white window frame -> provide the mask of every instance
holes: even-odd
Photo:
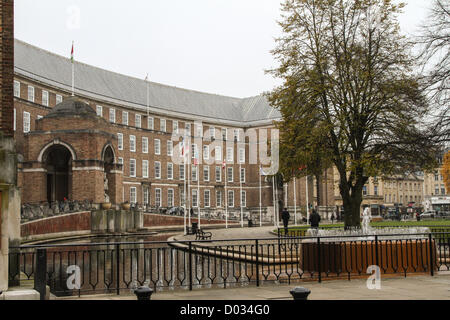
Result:
[[[150,197],[149,187],[145,187],[144,185],[143,192],[143,203],[144,205],[148,205],[150,203],[150,199],[149,195]]]
[[[203,148],[203,159],[205,160],[209,160],[210,151],[209,146],[210,145],[204,145]]]
[[[148,117],[147,122],[148,131],[149,130],[154,130],[154,118],[152,117]]]
[[[29,112],[24,111],[23,114],[23,132],[26,133],[30,132],[31,130],[31,117]]]
[[[101,105],[97,105],[96,108],[96,112],[97,116],[102,117],[103,117],[103,107]]]
[[[216,206],[217,208],[221,208],[222,206],[222,202],[223,198],[222,196],[222,192],[221,190],[217,190],[216,193]]]
[[[197,181],[198,177],[198,166],[192,165],[191,173],[191,177],[192,181]]]
[[[218,146],[216,146],[215,149],[215,161],[217,161],[222,162],[223,158],[222,157],[222,147]]]
[[[213,139],[215,139],[216,135],[215,134],[215,127],[212,127],[212,125],[209,129],[210,138]]]
[[[130,152],[131,152],[135,153],[136,151],[136,136],[132,135],[130,135]]]
[[[35,101],[35,88],[33,86],[29,85],[28,86],[28,101],[29,101],[34,103]]]
[[[242,164],[244,164],[246,160],[245,148],[240,148],[239,151],[239,162]]]
[[[154,142],[154,149],[155,155],[161,155],[161,140],[157,139],[155,139]]]
[[[167,142],[167,155],[169,156],[173,156],[173,141],[169,140]]]
[[[198,193],[198,189],[192,189],[192,207],[197,208],[198,208],[199,204]]]
[[[122,111],[122,124],[128,126],[129,124],[129,113],[126,111]]]
[[[142,163],[142,177],[145,178],[149,178],[149,161],[147,160],[143,160]]]
[[[130,187],[130,203],[133,204],[137,203],[137,188],[135,187]]]
[[[210,208],[211,204],[211,191],[209,190],[204,190],[204,207],[206,208]]]
[[[210,181],[210,167],[205,165],[203,167],[203,181],[208,182]],[[207,176],[204,174],[207,173]]]
[[[234,141],[239,142],[240,138],[240,130],[238,129],[234,129],[233,132]]]
[[[167,124],[166,119],[160,119],[160,131],[162,132],[166,132],[167,130]]]
[[[185,178],[185,167],[184,165],[180,165],[179,168],[179,180],[183,180],[184,182]]]
[[[118,160],[118,164],[119,164],[123,165],[124,163],[124,159],[121,157],[119,157]]]
[[[56,94],[56,99],[55,97],[56,104],[62,103],[63,102],[63,98],[62,95]]]
[[[221,182],[222,180],[222,167],[220,166],[216,166],[215,173],[216,178],[215,176],[216,183],[217,182]]]
[[[231,162],[231,164],[234,160],[234,148],[232,147],[228,147],[226,152],[226,156],[227,162]]]
[[[148,154],[148,137],[142,137],[142,153],[147,154]]]
[[[227,167],[227,182],[232,182],[230,183],[234,182],[234,168],[232,167]],[[231,178],[230,180],[230,176],[229,174],[231,171]]]
[[[168,188],[167,197],[167,204],[168,208],[174,207],[174,202],[175,204],[174,200],[175,196],[174,189],[170,188],[169,190]]]
[[[246,207],[247,206],[246,203],[247,198],[246,195],[246,191],[242,190],[244,191],[241,191],[241,198],[240,196],[241,200],[240,198],[241,202],[241,206],[243,207]]]
[[[135,127],[140,128],[142,127],[142,116],[139,114],[135,114]]]
[[[197,137],[203,137],[203,126],[199,125],[197,125],[196,130],[197,128],[196,133]]]
[[[116,134],[118,135],[118,148],[121,152],[122,151],[124,146],[123,145],[123,134],[121,133]]]
[[[21,88],[21,83],[18,81],[14,80],[14,97],[16,97],[20,98],[21,94],[20,90]]]
[[[221,131],[222,139],[223,141],[227,141],[228,133],[228,129],[226,128],[222,128]]]
[[[241,183],[245,183],[246,181],[246,170],[245,168],[241,168],[240,171],[240,181]]]
[[[47,107],[49,106],[49,92],[45,90],[42,90],[42,105],[43,105]]]
[[[130,159],[130,177],[136,177],[136,170],[137,172],[136,164],[136,160],[134,159]]]
[[[109,111],[109,122],[112,123],[116,123],[116,110],[114,108],[110,108]]]
[[[155,161],[155,170],[154,175],[155,173],[155,179],[161,179],[161,162],[157,161]]]
[[[169,163],[171,162],[167,163],[167,179],[169,180],[173,180],[173,174],[174,172],[173,167],[174,169],[173,163]]]
[[[178,121],[172,121],[172,127],[173,131],[172,129],[173,133],[174,133],[178,134],[179,130]]]
[[[234,198],[234,191],[232,190],[228,190],[227,201],[227,202],[229,208],[234,208],[235,199]],[[231,195],[231,199],[230,196],[230,194]],[[232,200],[231,202],[230,199]]]
[[[162,190],[160,188],[156,188],[155,191],[155,206],[158,207],[162,207]]]

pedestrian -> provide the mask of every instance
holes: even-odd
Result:
[[[334,212],[331,217],[332,224],[334,224],[335,217]]]
[[[314,208],[310,217],[310,223],[312,228],[319,228],[319,222],[321,221],[321,217],[320,216]]]
[[[288,233],[288,227],[290,216],[289,212],[288,211],[285,207],[281,214],[284,226],[285,234],[286,236]]]

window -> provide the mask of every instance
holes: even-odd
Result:
[[[103,117],[103,107],[99,105],[98,106],[97,104],[96,109],[97,116]]]
[[[142,167],[142,177],[144,178],[148,178],[149,176],[149,172],[148,168],[149,170],[148,163],[149,163],[148,160],[143,160]]]
[[[245,149],[239,149],[239,162],[241,163],[245,163]]]
[[[215,149],[215,159],[216,161],[220,161],[220,163],[223,159],[222,158],[222,148],[220,146],[216,146]]]
[[[154,118],[150,117],[149,116],[147,121],[148,129],[150,130],[154,130]]]
[[[179,130],[178,121],[174,121],[172,122],[173,124],[173,133],[179,134],[178,133],[178,128]]]
[[[192,207],[198,207],[198,190],[196,189],[192,189]]]
[[[47,106],[48,108],[49,104],[49,95],[48,91],[44,91],[43,89],[42,94],[42,105]]]
[[[161,189],[155,189],[155,206],[157,207],[161,207],[162,200],[161,197]]]
[[[168,197],[167,199],[168,203],[168,207],[173,207],[174,205],[174,190],[172,189],[168,189]]]
[[[160,119],[160,131],[165,132],[166,132],[166,120],[164,119]]]
[[[185,134],[189,136],[191,135],[191,125],[190,123],[186,123],[185,126]]]
[[[186,201],[184,189],[180,189],[180,206],[184,206],[186,205]]]
[[[435,181],[439,181],[439,174],[437,173],[435,173]]]
[[[181,180],[185,180],[185,169],[184,165],[180,165],[179,168],[179,179]]]
[[[23,112],[23,132],[26,133],[30,132],[30,113],[28,112]]]
[[[137,128],[141,128],[142,125],[141,120],[141,118],[142,120],[141,115],[137,114],[135,116],[135,125]]]
[[[216,207],[222,207],[222,190],[221,192],[220,190],[216,192]]]
[[[167,155],[169,156],[173,156],[173,141],[169,140],[168,142],[167,140]]]
[[[445,186],[443,185],[441,185],[441,194],[444,195],[446,194]]]
[[[161,148],[160,141],[159,139],[155,139],[154,149],[155,153],[155,155],[160,155],[161,153]]]
[[[161,179],[161,163],[159,162],[155,162],[155,179]]]
[[[378,194],[378,186],[374,186],[374,195],[377,196]]]
[[[167,166],[167,179],[172,180],[173,178],[173,163],[168,163]]]
[[[20,98],[20,82],[16,81],[14,81],[14,96]]]
[[[233,208],[234,206],[234,191],[228,191],[228,207],[229,207]]]
[[[33,86],[28,86],[28,101],[33,102],[35,101],[35,90]]]
[[[246,191],[242,191],[241,194],[241,207],[246,207]]]
[[[142,153],[147,154],[148,154],[148,139],[147,137],[143,137],[142,140]]]
[[[192,153],[192,159],[196,158],[198,155],[198,151],[197,146],[196,144],[192,144],[192,149],[191,147]]]
[[[149,203],[149,189],[148,187],[144,187],[143,190],[143,201],[144,205],[148,205]]]
[[[131,187],[130,190],[130,203],[135,204],[137,201],[137,194],[136,194],[137,192],[136,187]]]
[[[202,137],[203,135],[203,126],[199,125],[197,125],[197,135],[198,137]]]
[[[239,142],[239,129],[234,129],[234,140],[235,142]]]
[[[245,168],[241,168],[240,171],[240,181],[241,183],[245,183],[246,177]]]
[[[123,135],[122,133],[118,133],[118,148],[119,150],[123,150]]]
[[[209,146],[203,146],[203,157],[205,160],[209,160],[209,152],[210,154]]]
[[[205,181],[209,181],[209,175],[210,171],[209,170],[209,166],[204,166],[203,169],[204,176],[203,179]]]
[[[227,170],[227,181],[229,182],[233,182],[233,167],[228,167]]]
[[[222,136],[222,140],[225,141],[227,140],[227,130],[226,128],[222,128],[221,130]]]
[[[111,123],[115,123],[116,121],[115,113],[115,109],[114,108],[110,108],[109,113],[109,120]]]
[[[136,152],[136,137],[134,135],[130,135],[130,152]]]
[[[123,125],[127,125],[128,127],[129,121],[128,112],[126,111],[122,111],[122,123]]]
[[[130,159],[130,177],[136,177],[136,160],[134,159]]]
[[[210,127],[209,130],[209,134],[211,139],[215,139],[215,127]]]
[[[191,169],[192,173],[192,181],[197,181],[197,175],[198,177],[197,173],[198,167],[196,166],[192,166],[192,171]]]
[[[205,190],[204,193],[204,207],[205,207],[209,208],[210,206],[210,190]]]
[[[215,170],[215,174],[216,182],[220,182],[222,181],[221,176],[221,174],[222,170],[220,166],[216,166]]]
[[[118,160],[118,164],[119,164],[123,165],[124,161],[125,160],[121,157],[119,157]]]
[[[367,195],[367,186],[363,186],[363,195]]]
[[[233,152],[233,148],[227,148],[227,152],[226,156],[227,162],[233,162],[234,155]]]
[[[57,94],[56,97],[56,104],[58,104],[62,103],[63,99],[62,96]]]

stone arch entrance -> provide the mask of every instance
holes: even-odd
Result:
[[[115,164],[115,154],[113,149],[111,145],[106,145],[102,153],[102,158],[104,165],[104,198],[105,196],[104,202],[108,203],[112,201],[116,196],[115,191],[115,178],[114,174]]]
[[[72,153],[64,145],[56,144],[47,149],[44,154],[42,160],[46,174],[46,187],[47,201],[50,203],[57,201],[64,201],[65,198],[69,200],[72,192],[72,160],[73,162]]]

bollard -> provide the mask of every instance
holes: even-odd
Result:
[[[133,291],[137,297],[137,300],[149,301],[151,298],[152,293],[153,295],[153,291],[151,288],[147,287],[140,287]]]
[[[311,292],[310,290],[302,287],[297,287],[290,291],[291,296],[292,295],[294,300],[307,300],[309,295]]]

